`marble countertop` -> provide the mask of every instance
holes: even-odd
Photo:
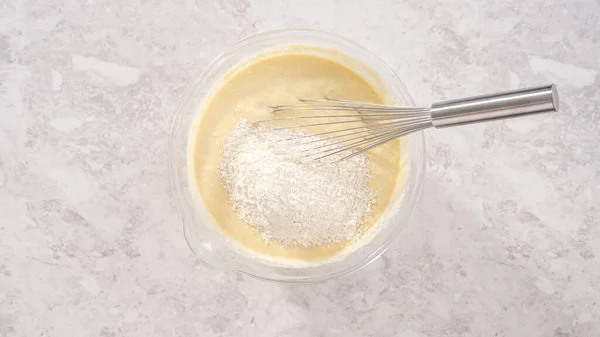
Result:
[[[214,1],[25,0],[0,2],[0,336],[340,336],[600,336],[600,4],[597,0],[519,1],[383,1],[376,5],[361,1]],[[166,147],[174,108],[193,69],[204,66],[223,49],[240,39],[259,32],[289,27],[322,29],[352,39],[376,53],[395,69],[419,103],[554,82],[560,88],[561,112],[551,115],[427,132],[427,176],[418,207],[403,235],[383,256],[364,269],[343,278],[311,286],[275,285],[205,267],[194,259],[182,238],[181,223],[167,184]]]

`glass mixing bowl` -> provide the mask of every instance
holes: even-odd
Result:
[[[327,33],[308,30],[282,30],[264,33],[240,41],[215,59],[205,71],[192,78],[178,107],[173,121],[169,145],[169,174],[171,189],[182,217],[185,239],[189,247],[199,260],[214,268],[240,272],[260,279],[288,283],[311,283],[320,282],[358,270],[373,261],[384,252],[399,235],[414,209],[420,190],[424,173],[424,138],[422,132],[403,137],[401,141],[402,182],[395,199],[382,219],[385,224],[375,226],[374,232],[363,239],[364,244],[355,245],[354,249],[341,259],[335,259],[318,264],[299,267],[273,264],[244,253],[222,234],[203,206],[193,194],[195,187],[189,176],[188,143],[191,132],[190,125],[201,115],[200,107],[211,91],[228,71],[256,54],[277,46],[292,45],[302,45],[338,51],[356,63],[350,67],[363,67],[373,75],[371,79],[384,86],[388,94],[399,105],[414,105],[412,99],[398,77],[382,60],[355,43]]]

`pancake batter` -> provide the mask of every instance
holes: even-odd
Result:
[[[360,76],[340,63],[319,56],[299,53],[290,53],[260,60],[233,71],[204,107],[203,115],[195,134],[195,147],[193,153],[193,167],[194,181],[208,211],[223,232],[241,245],[257,253],[274,257],[310,261],[322,260],[338,254],[348,245],[347,241],[325,245],[308,247],[284,246],[274,242],[266,243],[252,227],[240,220],[230,205],[228,191],[223,187],[219,167],[223,159],[224,146],[230,133],[241,120],[255,121],[273,118],[266,108],[271,105],[290,104],[298,103],[297,98],[314,99],[321,99],[325,96],[348,100],[378,103],[384,103],[381,96]],[[400,142],[396,140],[370,150],[366,155],[371,173],[368,184],[376,199],[371,212],[362,225],[366,230],[375,225],[389,203],[394,191],[399,170]]]

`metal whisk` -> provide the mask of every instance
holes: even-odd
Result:
[[[258,122],[270,122],[280,120],[314,120],[314,122],[286,127],[283,129],[297,129],[335,125],[343,128],[314,133],[309,136],[304,135],[312,145],[309,149],[309,156],[315,160],[342,153],[341,161],[352,157],[397,138],[431,127],[440,128],[542,113],[558,111],[559,103],[556,87],[552,84],[538,87],[472,97],[435,103],[428,107],[416,107],[394,106],[357,102],[327,98],[322,100],[301,100],[299,104],[272,106],[268,108],[273,113],[299,112],[303,114],[292,116],[279,116],[273,119]],[[314,136],[320,137],[315,140]]]

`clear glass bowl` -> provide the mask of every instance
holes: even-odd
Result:
[[[192,194],[194,187],[188,176],[189,164],[187,154],[188,140],[190,136],[192,122],[198,117],[200,107],[211,90],[230,69],[260,52],[277,46],[290,45],[305,45],[320,48],[337,50],[371,71],[386,88],[397,104],[414,105],[412,99],[398,77],[382,60],[355,43],[327,33],[309,30],[282,30],[264,33],[242,40],[217,57],[203,73],[198,73],[192,78],[178,107],[173,121],[169,146],[169,174],[171,189],[182,217],[185,239],[189,247],[199,260],[212,267],[220,269],[240,272],[259,279],[288,283],[311,283],[320,282],[358,270],[373,261],[384,252],[399,235],[414,209],[421,187],[424,171],[424,138],[422,132],[403,137],[401,141],[401,150],[403,185],[387,214],[386,225],[376,226],[376,232],[362,245],[357,245],[356,249],[343,258],[317,265],[298,267],[275,265],[243,253],[232,245],[231,240],[222,234],[201,204],[199,205]]]

